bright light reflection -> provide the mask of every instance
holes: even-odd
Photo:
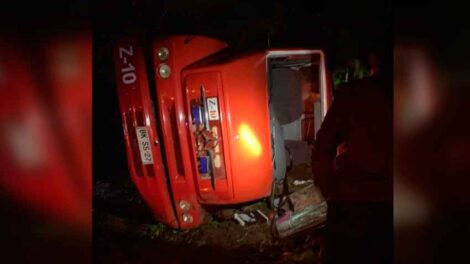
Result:
[[[243,148],[254,157],[258,157],[260,156],[262,152],[262,148],[260,143],[258,139],[255,134],[249,126],[245,124],[241,124],[238,131]]]

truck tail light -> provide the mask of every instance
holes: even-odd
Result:
[[[168,48],[164,47],[162,47],[157,50],[157,56],[159,60],[164,61],[168,59],[170,53]]]

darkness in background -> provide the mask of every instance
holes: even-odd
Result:
[[[468,245],[467,240],[470,235],[470,197],[468,193],[470,167],[468,162],[470,158],[470,127],[468,122],[470,87],[470,49],[470,31],[467,8],[463,2],[449,1],[445,3],[432,1],[413,1],[395,5],[394,20],[395,42],[417,49],[424,47],[428,57],[435,65],[437,71],[435,76],[438,80],[439,95],[443,102],[438,108],[430,123],[409,137],[406,142],[406,155],[401,156],[395,151],[396,168],[413,168],[412,172],[405,175],[396,174],[395,180],[406,180],[412,189],[422,194],[432,206],[432,210],[424,223],[407,228],[395,229],[395,260],[399,263],[469,263]]]

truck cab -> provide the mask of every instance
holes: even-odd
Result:
[[[133,182],[158,221],[174,228],[186,229],[198,227],[203,221],[208,207],[237,205],[266,198],[271,195],[274,182],[282,180],[286,173],[289,161],[286,149],[287,143],[306,146],[313,141],[332,99],[324,52],[318,49],[270,49],[236,55],[226,52],[228,45],[222,41],[204,36],[172,36],[155,40],[151,49],[151,60],[146,58],[142,43],[136,38],[121,39],[115,46],[114,53],[117,89],[129,170]]]

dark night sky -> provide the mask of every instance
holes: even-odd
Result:
[[[201,34],[223,39],[231,45],[245,49],[256,47],[263,48],[267,46],[267,36],[270,35],[272,46],[327,46],[332,49],[338,49],[338,45],[364,47],[371,45],[383,46],[384,41],[391,44],[392,14],[391,1],[317,1],[301,1],[297,0],[285,1],[273,1],[205,0],[201,1],[181,0],[154,1],[146,0],[122,1],[104,0],[95,5],[93,11],[95,36],[113,38],[120,34],[140,30],[151,36],[180,33]],[[341,45],[338,41],[351,41],[346,45]],[[348,36],[341,38],[347,32]]]

